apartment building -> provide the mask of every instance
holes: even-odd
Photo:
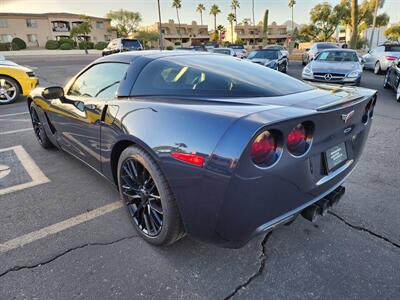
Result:
[[[162,23],[161,25],[163,36],[165,46],[174,46],[176,43],[181,41],[183,46],[187,47],[193,45],[200,45],[209,42],[210,38],[207,25],[199,25],[195,20],[190,24],[178,24],[174,22],[175,21],[170,19],[168,23]],[[150,32],[151,31],[159,31],[159,22],[150,25],[141,27],[141,30]]]
[[[255,45],[262,45],[263,41],[263,27],[260,25],[241,24],[234,26],[234,30],[232,34],[232,32],[230,24],[226,25],[227,31],[225,35],[225,40],[234,43],[239,40],[243,42],[246,46]],[[268,26],[268,44],[275,44],[277,43],[282,44],[286,43],[287,39],[288,32],[287,25],[278,25],[275,21]]]
[[[48,40],[57,40],[64,37],[69,37],[70,30],[82,22],[79,14],[61,13],[27,14],[12,13],[0,13],[0,43],[11,42],[13,38],[18,37],[25,41],[28,48],[37,47],[44,47]],[[92,31],[89,36],[80,37],[95,43],[101,41],[109,41],[116,37],[116,32],[111,30],[110,19],[95,17],[89,17],[92,24]]]

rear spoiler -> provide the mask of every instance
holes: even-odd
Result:
[[[326,104],[317,108],[316,110],[319,111],[323,111],[330,110],[338,108],[342,108],[350,105],[357,104],[361,102],[370,97],[361,96],[357,95],[357,96],[343,98],[328,104]],[[376,91],[372,97],[375,98],[377,94]]]

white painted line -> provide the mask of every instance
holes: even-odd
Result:
[[[3,195],[32,187],[35,186],[50,182],[50,181],[44,174],[29,155],[21,145],[15,146],[10,148],[0,149],[0,152],[10,151],[10,150],[14,151],[22,165],[25,169],[29,175],[31,177],[32,181],[25,183],[13,186],[8,187],[0,190],[0,195]]]
[[[0,114],[0,117],[5,117],[14,116],[18,115],[29,114],[29,112],[21,112],[19,113],[5,114]]]
[[[15,130],[8,131],[2,132],[0,132],[0,135],[4,135],[18,133],[20,132],[33,131],[33,130],[32,126],[31,128],[27,128]]]
[[[4,119],[0,118],[0,121],[13,122],[31,122],[31,119]]]
[[[123,205],[121,201],[117,201],[91,211],[52,225],[16,238],[8,241],[0,245],[0,254],[4,253],[31,243],[73,227],[86,222],[94,219],[111,212],[116,210],[122,207]]]

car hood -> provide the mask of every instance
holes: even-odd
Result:
[[[315,73],[332,73],[347,74],[352,71],[355,70],[359,70],[361,65],[357,62],[327,62],[313,61],[310,63],[310,67],[314,74]]]
[[[11,61],[5,60],[0,60],[0,67],[6,67],[8,68],[20,70],[26,72],[31,72],[32,70],[26,67],[22,66],[19,65]]]

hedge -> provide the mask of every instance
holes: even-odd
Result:
[[[58,45],[60,48],[62,44],[66,44],[66,43],[71,45],[71,48],[73,48],[75,43],[74,42],[72,39],[66,38],[62,38],[58,41]]]
[[[85,43],[86,43],[87,47],[87,49],[94,49],[94,43],[92,42],[81,42],[79,44],[79,49],[83,50],[84,48],[85,50]]]
[[[95,49],[100,50],[102,50],[107,47],[108,44],[105,42],[99,42],[95,45]]]
[[[67,42],[68,43],[64,43],[60,45],[59,49],[62,50],[71,50],[72,48],[72,44]]]
[[[55,50],[59,48],[59,45],[58,41],[54,40],[48,40],[46,43],[45,48],[49,50]]]
[[[17,51],[15,50],[20,50],[17,44],[13,43],[0,43],[0,51],[11,51],[11,47],[12,45],[12,50]]]
[[[13,39],[12,42],[13,43],[17,45],[19,49],[26,49],[27,47],[25,41],[17,37]]]

